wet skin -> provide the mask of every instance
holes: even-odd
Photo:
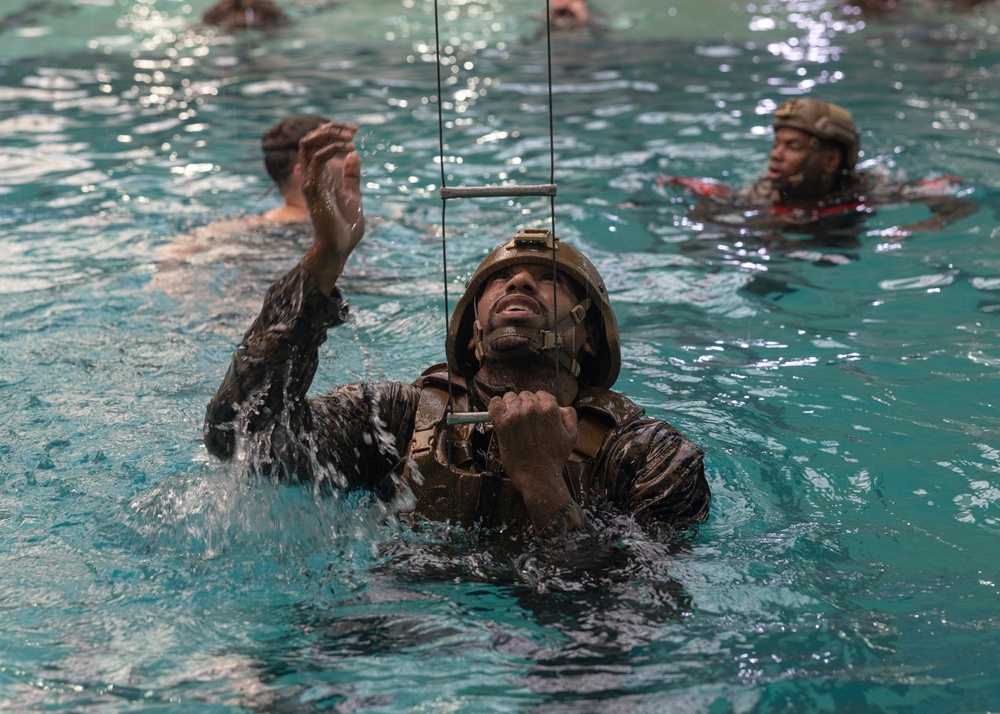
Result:
[[[798,129],[784,127],[776,130],[773,147],[770,156],[766,176],[781,193],[789,198],[807,199],[822,196],[830,177],[841,167],[841,152],[835,148],[818,146],[815,137]]]

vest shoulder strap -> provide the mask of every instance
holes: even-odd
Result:
[[[574,405],[577,410],[578,420],[578,440],[574,450],[577,455],[590,459],[595,459],[609,432],[627,424],[645,411],[622,394],[604,389],[586,388],[581,391]]]
[[[409,451],[411,456],[418,460],[432,451],[437,428],[447,413],[449,402],[449,382],[451,386],[451,397],[454,402],[454,411],[466,411],[468,402],[467,386],[463,377],[453,375],[449,381],[448,368],[443,362],[426,369],[413,384],[421,391],[414,423],[414,431]]]
[[[468,402],[468,391],[465,379],[453,374],[450,379],[445,363],[441,363],[425,370],[418,379],[414,381],[413,385],[422,391],[415,426],[417,430],[429,428],[438,423],[444,416],[447,410],[449,398],[449,384],[451,388],[451,396],[455,402],[455,411],[464,411]]]

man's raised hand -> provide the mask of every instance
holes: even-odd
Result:
[[[303,261],[303,267],[316,278],[324,292],[329,293],[336,283],[349,256],[364,235],[365,225],[361,188],[361,160],[355,149],[354,138],[358,126],[351,124],[332,122],[317,128],[301,140],[299,150],[302,169],[302,190],[308,206],[315,231],[315,238]]]

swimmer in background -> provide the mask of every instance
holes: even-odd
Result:
[[[894,19],[903,9],[918,13],[924,17],[931,16],[942,13],[970,13],[981,5],[985,4],[990,0],[926,0],[920,3],[906,3],[904,8],[903,0],[837,0],[834,5],[842,13],[849,16],[858,16],[865,20],[877,20]]]
[[[271,180],[261,199],[276,186],[281,194],[282,204],[257,215],[240,215],[216,220],[174,237],[156,250],[157,270],[151,281],[151,287],[172,294],[182,294],[191,291],[190,285],[208,280],[191,278],[191,272],[197,269],[209,269],[218,264],[241,265],[245,271],[244,281],[253,289],[261,279],[270,284],[276,276],[271,273],[273,261],[287,252],[289,258],[300,250],[299,241],[309,238],[310,214],[301,188],[302,170],[299,160],[299,143],[303,137],[329,120],[317,115],[297,115],[275,122],[261,137],[264,167]]]
[[[558,30],[581,29],[587,25],[590,17],[588,8],[585,0],[551,0],[549,15],[553,28]]]
[[[264,213],[263,218],[268,221],[281,223],[306,222],[310,220],[310,214],[301,187],[302,168],[299,159],[299,143],[303,137],[329,120],[317,115],[299,115],[279,121],[267,130],[261,140],[265,169],[282,196],[283,204]]]
[[[272,0],[220,0],[203,14],[202,21],[207,25],[215,26],[227,31],[253,29],[268,31],[293,24],[292,22]]]
[[[655,183],[680,190],[696,200],[690,211],[691,218],[710,223],[770,229],[821,227],[823,223],[857,223],[862,216],[873,212],[875,206],[922,201],[932,210],[932,216],[920,222],[885,230],[883,236],[900,239],[917,231],[939,230],[979,210],[977,203],[957,195],[960,181],[951,176],[893,185],[869,173],[856,171],[861,139],[850,112],[835,104],[813,98],[787,100],[774,112],[774,142],[766,173],[750,186],[740,191],[715,180],[663,175]]]
[[[532,39],[538,41],[544,38],[549,30],[556,32],[566,32],[575,35],[577,31],[585,31],[584,36],[595,38],[602,38],[607,34],[606,17],[604,13],[591,9],[588,5],[587,0],[550,0],[547,14],[532,15],[532,20],[544,22]]]

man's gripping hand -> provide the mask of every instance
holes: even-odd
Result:
[[[556,513],[570,501],[571,497],[563,476],[564,467],[576,443],[578,429],[576,411],[568,407],[560,407],[553,395],[545,391],[531,392],[525,391],[516,394],[512,392],[491,399],[488,409],[500,447],[500,457],[506,473],[520,493],[529,511],[536,532],[540,532]]]

